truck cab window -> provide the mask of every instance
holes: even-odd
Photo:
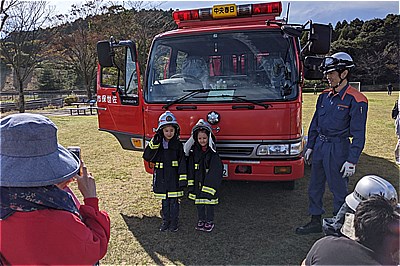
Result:
[[[110,67],[101,67],[101,78],[100,82],[102,87],[116,88],[116,90],[121,98],[137,98],[138,84],[138,80],[136,67],[136,63],[132,61],[131,51],[125,47],[117,47],[115,48],[114,66]]]
[[[147,93],[144,99],[149,102],[164,102],[181,97],[191,90],[206,89],[213,90],[206,94],[199,95],[186,100],[186,102],[217,102],[236,101],[235,96],[244,96],[250,100],[278,101],[293,100],[298,96],[299,89],[297,84],[299,72],[295,57],[295,45],[294,40],[286,37],[278,30],[270,30],[268,31],[251,31],[244,33],[229,32],[216,34],[208,33],[198,35],[161,38],[157,39],[150,54],[149,67],[149,72],[147,80]],[[228,95],[233,97],[224,97]]]

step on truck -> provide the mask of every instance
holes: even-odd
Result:
[[[227,4],[192,10],[177,10],[172,13],[178,28],[155,36],[149,54],[146,71],[141,80],[135,40],[108,40],[98,42],[97,47],[99,65],[98,72],[97,96],[99,129],[111,133],[117,138],[123,149],[142,151],[155,132],[159,115],[168,110],[174,113],[181,127],[181,141],[185,141],[190,137],[191,129],[200,118],[211,123],[217,139],[217,151],[224,163],[224,179],[229,180],[266,181],[282,181],[293,190],[295,180],[304,177],[302,114],[302,89],[303,79],[322,79],[318,68],[323,54],[329,53],[331,38],[332,26],[314,23],[308,20],[305,24],[290,24],[280,17],[282,10],[281,2],[266,3],[241,5]],[[301,34],[306,34],[308,42],[302,48],[300,44]],[[146,170],[150,173],[151,169],[145,164]]]

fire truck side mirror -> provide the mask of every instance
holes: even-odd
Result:
[[[113,62],[112,57],[110,43],[109,41],[99,41],[97,44],[97,53],[99,64],[103,67],[111,67],[113,66]]]
[[[319,68],[323,60],[323,58],[321,57],[311,56],[307,56],[304,61],[304,78],[308,80],[320,80],[323,78],[323,74],[320,70]]]
[[[325,54],[329,53],[331,43],[332,31],[332,26],[331,24],[327,25],[314,23],[311,26],[311,27],[309,35],[309,39],[311,42],[309,49],[310,53],[315,54]]]
[[[292,37],[299,38],[301,36],[302,32],[302,30],[288,25],[282,25],[281,28],[282,31],[286,34]]]

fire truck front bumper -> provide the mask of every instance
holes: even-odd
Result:
[[[301,156],[300,158],[288,160],[272,160],[252,161],[242,160],[244,161],[236,160],[223,160],[224,168],[224,179],[227,180],[254,181],[291,181],[299,179],[304,176],[304,160]]]

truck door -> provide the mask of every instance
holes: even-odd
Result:
[[[112,41],[102,41],[97,44],[97,48],[99,63],[97,85],[97,96],[98,112],[99,130],[105,131],[114,135],[118,140],[124,149],[133,150],[144,150],[143,110],[142,105],[143,105],[140,87],[140,75],[137,61],[136,48],[133,42],[129,41],[124,41],[116,42]]]

